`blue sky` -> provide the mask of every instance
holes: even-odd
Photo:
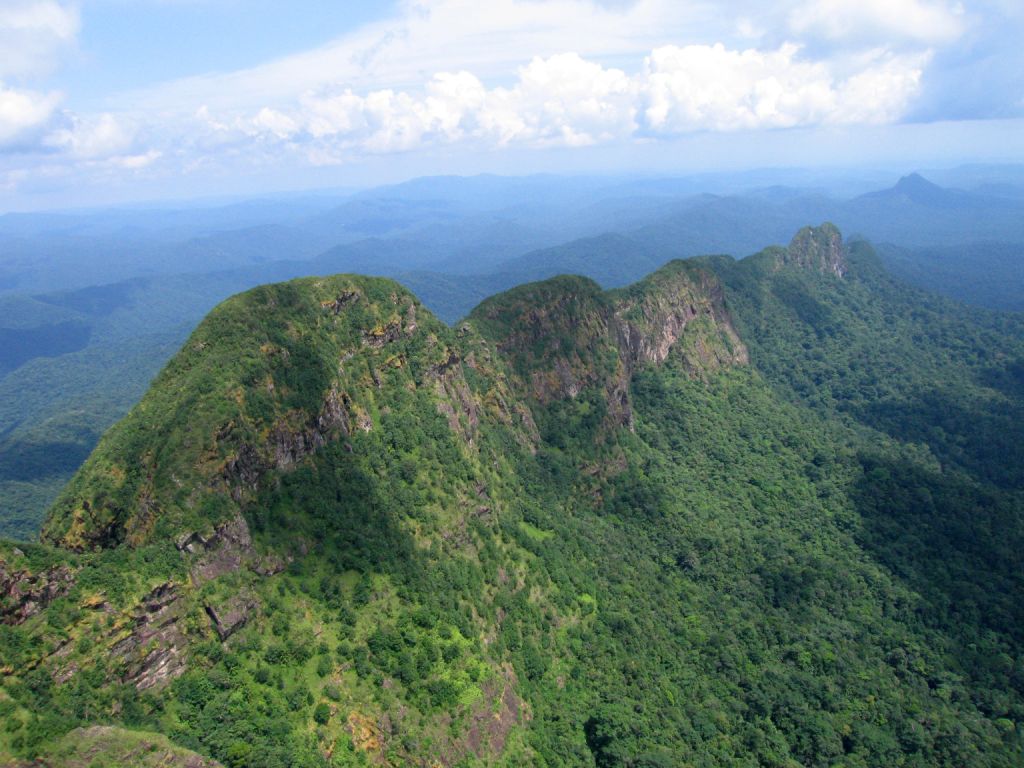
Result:
[[[1018,0],[624,0],[401,0],[394,2],[242,0],[0,0],[0,211],[108,202],[380,183],[430,173],[567,171],[576,172],[683,172],[787,165],[921,167],[973,161],[1024,161],[1024,4]]]
[[[69,95],[69,107],[85,109],[99,108],[119,93],[186,76],[241,69],[319,45],[367,22],[390,16],[397,6],[387,2],[338,2],[334,0],[217,0],[89,0],[79,5],[80,27],[77,45],[54,82]],[[116,100],[109,102],[116,109]]]

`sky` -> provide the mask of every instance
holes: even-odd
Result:
[[[972,162],[1024,162],[1024,3],[1020,0],[777,0],[397,0],[390,2],[315,0],[0,0],[0,212],[334,186],[368,186],[426,174],[495,172],[674,173],[782,166],[911,168]]]

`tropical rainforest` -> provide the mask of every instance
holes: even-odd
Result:
[[[892,277],[869,243],[824,224],[742,260],[715,256],[670,261],[637,282],[607,291],[587,277],[558,276],[491,296],[449,326],[396,281],[343,274],[260,286],[223,301],[199,324],[126,416],[104,434],[48,511],[38,542],[0,542],[0,765],[143,765],[266,768],[380,765],[661,767],[1020,766],[1024,751],[1024,316],[969,306],[910,286]]]

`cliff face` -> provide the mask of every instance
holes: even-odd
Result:
[[[583,278],[559,278],[519,288],[483,302],[471,316],[471,321],[508,361],[523,397],[542,406],[558,400],[573,399],[592,387],[601,390],[612,426],[632,426],[629,386],[633,374],[645,366],[663,364],[673,355],[693,377],[703,377],[724,366],[745,365],[748,361],[747,351],[736,332],[726,306],[722,285],[710,271],[675,261],[639,283],[623,290],[602,292],[596,284]]]
[[[54,566],[35,572],[25,568],[19,568],[11,563],[5,562],[0,556],[0,623],[11,624],[20,624],[41,612],[49,604],[69,590],[74,580],[73,570],[65,565]],[[20,550],[14,549],[15,555],[20,554]]]
[[[616,331],[622,356],[632,371],[644,366],[662,364],[673,354],[677,355],[693,376],[700,377],[726,366],[745,365],[749,362],[747,352],[734,327],[726,305],[723,286],[710,271],[678,261],[668,265],[635,286],[615,293]]]

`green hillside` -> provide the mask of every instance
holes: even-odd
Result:
[[[1024,700],[1022,428],[1024,331],[1018,318],[970,309],[893,283],[864,243],[846,246],[828,224],[751,258],[673,262],[631,287],[606,292],[586,278],[560,277],[491,297],[453,328],[441,323],[394,281],[344,275],[265,286],[234,297],[209,314],[130,414],[105,435],[48,514],[40,545],[0,544],[0,753],[21,761],[62,754],[73,728],[116,725],[118,745],[159,732],[180,748],[231,766],[465,765],[616,766],[1017,766],[1021,762]],[[165,765],[192,765],[189,755],[169,755]]]

